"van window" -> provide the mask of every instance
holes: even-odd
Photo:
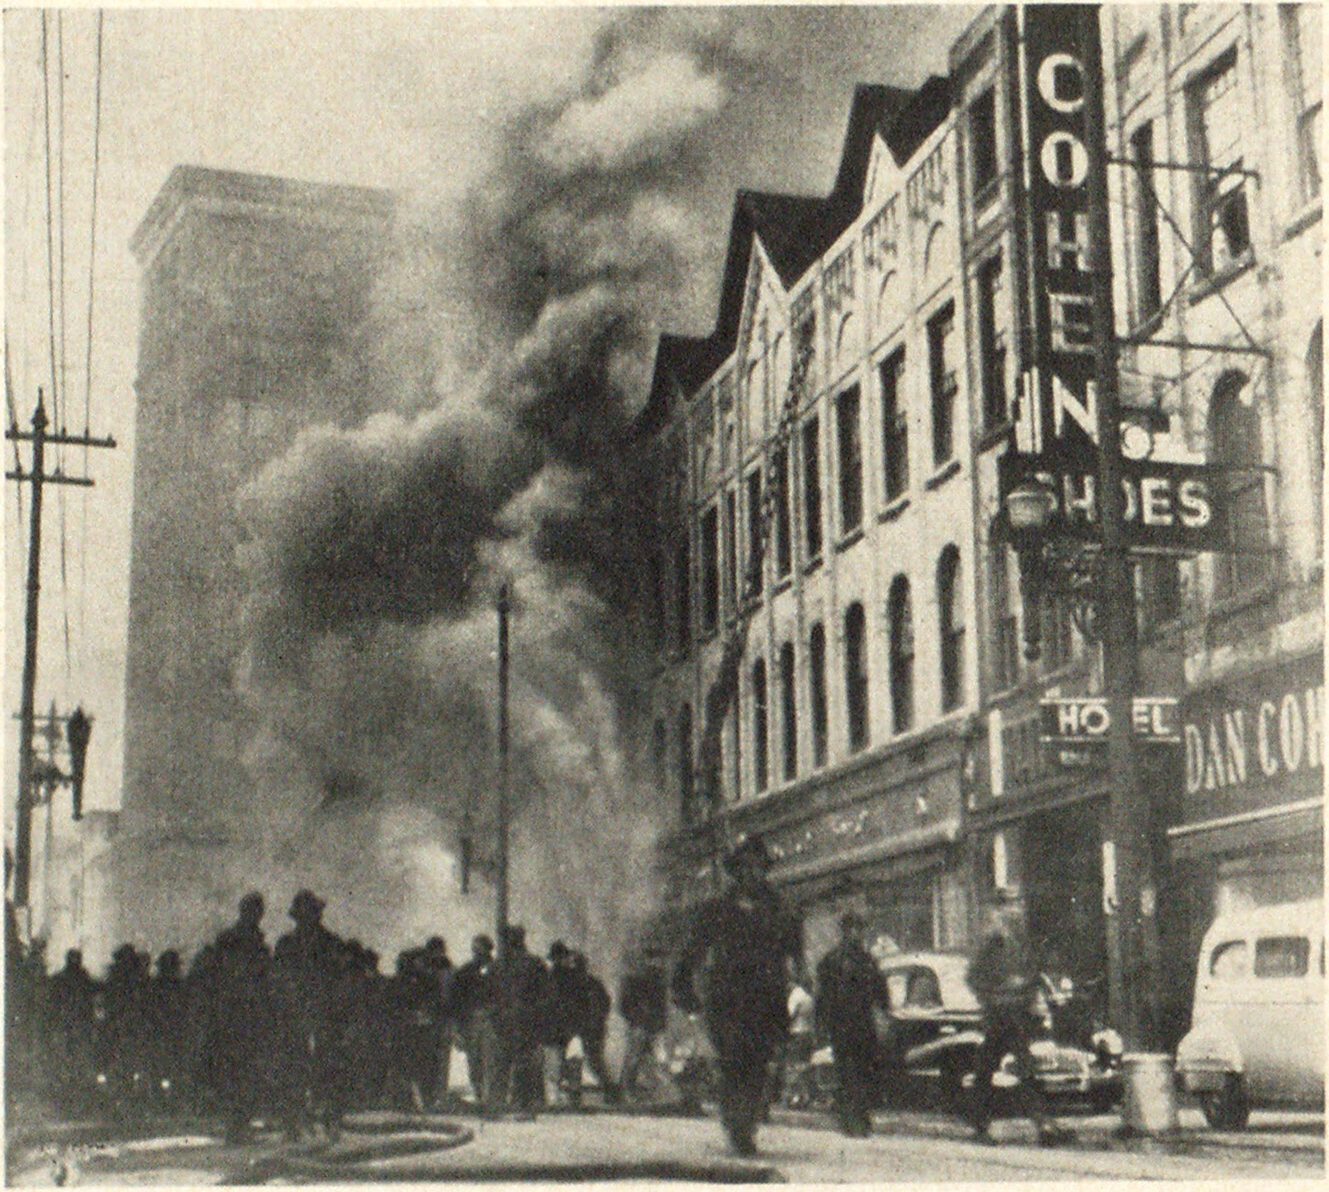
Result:
[[[1309,969],[1310,941],[1304,937],[1270,937],[1259,939],[1256,943],[1254,973],[1257,978],[1288,978],[1305,976]]]
[[[1248,973],[1248,951],[1246,941],[1226,941],[1218,946],[1212,951],[1209,969],[1211,974],[1218,979],[1235,979]]]

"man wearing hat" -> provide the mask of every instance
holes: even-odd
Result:
[[[745,1156],[756,1152],[755,1129],[764,1110],[768,1065],[784,1039],[788,1025],[786,996],[789,967],[797,963],[801,948],[798,926],[766,878],[771,864],[763,840],[753,836],[740,844],[725,858],[724,867],[731,880],[727,888],[699,910],[689,943],[674,974],[675,1002],[688,1014],[704,1008],[708,1032],[716,1049],[720,1073],[719,1097],[723,1124],[734,1151]],[[704,977],[702,996],[697,995],[696,976]]]
[[[1019,1079],[1018,1092],[1025,1112],[1034,1124],[1040,1145],[1058,1145],[1070,1136],[1048,1117],[1035,1075],[1035,1067],[1030,1048],[1037,1020],[1036,993],[1038,981],[1037,965],[1027,933],[1019,892],[1008,887],[995,890],[987,928],[967,970],[967,980],[982,1008],[984,1037],[976,1058],[970,1120],[977,1137],[986,1142],[993,1109],[992,1078],[1006,1055],[1012,1054]]]
[[[278,940],[274,950],[274,969],[283,1010],[282,1019],[286,1039],[282,1054],[288,1133],[295,1137],[320,1124],[330,1138],[338,1136],[349,1077],[343,1037],[346,1016],[347,952],[344,942],[321,923],[324,902],[307,889],[298,892],[288,912],[296,927]]]
[[[543,1047],[543,1074],[546,1105],[562,1107],[569,1102],[562,1088],[565,1060],[569,1044],[576,1033],[575,1022],[577,983],[572,964],[573,953],[562,940],[556,940],[550,946],[547,957],[548,963],[547,995],[541,1025],[541,1040]]]
[[[511,1109],[523,1118],[533,1118],[542,1099],[541,1054],[541,1030],[548,994],[546,969],[542,962],[526,949],[524,927],[511,924],[502,930],[499,957],[492,971],[495,1054],[490,1085],[491,1110],[495,1112]]]
[[[889,1011],[889,995],[885,978],[863,944],[866,923],[860,914],[850,910],[840,918],[841,941],[818,964],[816,1009],[817,1023],[830,1040],[836,1080],[837,1109],[844,1133],[851,1137],[866,1137],[871,1134],[871,1113],[880,1092],[880,1046],[875,1027],[874,1010]]]

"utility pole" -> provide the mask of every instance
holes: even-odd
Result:
[[[113,448],[117,445],[112,437],[94,438],[87,433],[71,437],[63,428],[49,435],[43,394],[40,388],[30,433],[13,426],[6,433],[7,440],[31,442],[31,468],[26,473],[19,464],[5,478],[32,485],[30,516],[25,618],[25,642],[20,711],[14,893],[14,904],[27,907],[29,898],[32,845],[33,769],[32,747],[38,644],[38,621],[43,488],[46,483],[92,487],[91,478],[66,476],[58,466],[52,474],[45,473],[45,447],[48,443],[88,447]]]
[[[1139,652],[1133,572],[1126,539],[1116,341],[1114,324],[1103,75],[1097,7],[1093,19],[1084,22],[1085,35],[1093,43],[1085,48],[1085,130],[1089,167],[1087,178],[1099,456],[1099,491],[1101,495],[1101,545],[1098,614],[1104,689],[1111,715],[1106,754],[1110,785],[1107,833],[1103,855],[1109,917],[1109,998],[1127,1051],[1145,1053],[1158,1051],[1156,886],[1152,872],[1149,799],[1141,786],[1139,760],[1132,727],[1132,700],[1139,683]]]
[[[497,852],[496,932],[499,948],[505,950],[503,940],[508,923],[509,811],[509,634],[510,590],[506,581],[499,589],[497,604],[498,628],[498,677],[499,683],[498,730]]]

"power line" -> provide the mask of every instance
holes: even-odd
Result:
[[[67,311],[66,226],[65,171],[66,147],[64,43],[63,34],[63,10],[56,11],[58,156],[57,160],[59,296],[59,359],[60,375],[58,392],[62,402],[67,378]],[[71,640],[69,617],[67,550],[67,505],[63,486],[57,488],[60,531],[60,580],[65,672],[67,681],[72,677]],[[64,432],[67,404],[64,410],[56,406],[56,426],[58,431]],[[57,471],[63,470],[64,444],[56,444]]]
[[[48,298],[48,331],[51,393],[55,426],[59,426],[58,410],[55,316],[55,282],[51,153],[50,90],[48,45],[48,15],[44,9],[41,14],[41,64],[43,88],[43,119],[45,139],[46,231]]]

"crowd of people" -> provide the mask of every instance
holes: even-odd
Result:
[[[487,1112],[530,1115],[547,1105],[579,1103],[583,1062],[609,1102],[619,1091],[604,1057],[611,996],[581,953],[556,940],[544,961],[527,950],[522,926],[509,926],[497,951],[490,936],[475,936],[469,959],[455,966],[441,936],[398,954],[392,976],[379,974],[380,956],[356,940],[345,940],[323,925],[324,902],[306,889],[297,894],[288,912],[294,925],[270,947],[263,930],[264,900],[255,892],[241,899],[236,920],[199,951],[186,970],[178,951],[164,951],[156,960],[126,944],[115,950],[104,979],[91,976],[78,949],[68,951],[63,968],[46,977],[39,954],[19,947],[16,932],[9,932],[11,985],[10,1037],[25,1036],[40,1051],[47,1095],[65,1112],[190,1110],[223,1116],[229,1137],[242,1138],[256,1119],[277,1123],[292,1137],[336,1136],[344,1114],[353,1109],[392,1108],[419,1112],[448,1105],[453,1046],[465,1053],[474,1102]],[[631,999],[626,1015],[640,1020],[640,1007]],[[574,1039],[580,1043],[581,1059],[568,1057]]]

